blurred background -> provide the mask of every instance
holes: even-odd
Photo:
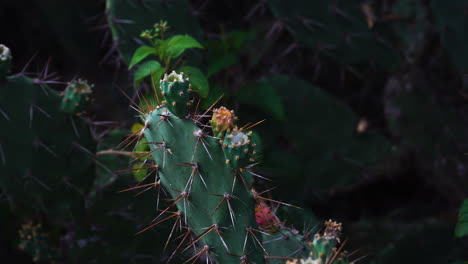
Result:
[[[468,238],[455,231],[461,206],[468,193],[468,3],[464,0],[371,0],[367,1],[243,0],[106,0],[2,0],[0,4],[1,43],[10,48],[13,55],[12,74],[24,73],[45,80],[54,73],[61,78],[49,84],[52,89],[63,92],[69,80],[80,77],[93,85],[93,100],[82,117],[89,128],[84,127],[76,160],[82,169],[62,191],[67,195],[34,189],[34,180],[20,176],[28,155],[15,148],[17,159],[8,158],[8,151],[2,150],[0,210],[0,258],[21,263],[162,263],[169,252],[162,251],[170,226],[162,226],[138,236],[133,235],[154,217],[156,194],[147,192],[139,196],[115,193],[133,184],[137,176],[130,172],[116,175],[115,171],[130,168],[128,156],[104,155],[102,151],[114,149],[139,121],[120,89],[134,99],[137,91],[144,94],[150,90],[150,78],[134,82],[134,70],[127,69],[134,50],[145,42],[139,34],[161,20],[169,22],[168,34],[189,34],[206,48],[188,51],[182,58],[203,71],[209,82],[208,105],[224,93],[222,104],[234,109],[242,124],[267,119],[255,128],[262,141],[263,161],[256,170],[273,181],[256,183],[265,188],[276,187],[270,194],[276,199],[301,206],[306,210],[280,208],[277,213],[281,219],[299,229],[331,219],[342,222],[350,251],[359,249],[359,263],[462,263],[468,259]],[[72,167],[51,159],[38,165],[38,178],[61,166]],[[34,245],[18,233],[32,229],[38,237]],[[1,124],[0,144],[7,145],[12,135]],[[7,177],[17,178],[17,190],[9,189]]]

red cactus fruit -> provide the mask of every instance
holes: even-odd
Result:
[[[279,230],[281,222],[270,207],[264,203],[258,203],[255,209],[255,215],[256,221],[260,228],[265,231],[273,233]]]

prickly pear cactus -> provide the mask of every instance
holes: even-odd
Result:
[[[212,106],[203,114],[196,113],[190,108],[189,80],[174,72],[165,76],[161,82],[165,100],[159,104],[150,106],[147,102],[143,102],[139,110],[144,125],[133,134],[134,140],[130,137],[125,140],[127,147],[136,140],[145,142],[151,149],[138,157],[139,161],[146,160],[150,168],[157,172],[153,183],[140,185],[129,189],[138,189],[142,187],[162,187],[172,197],[168,207],[158,210],[153,222],[139,232],[140,233],[167,221],[174,221],[170,238],[179,237],[178,245],[172,253],[171,258],[178,252],[192,255],[186,262],[194,263],[198,260],[216,263],[283,263],[286,256],[308,256],[308,252],[314,250],[314,257],[330,253],[336,245],[333,239],[338,240],[338,234],[341,229],[341,225],[327,222],[327,228],[322,238],[317,236],[313,243],[307,243],[308,234],[302,235],[296,230],[285,227],[266,202],[288,205],[262,196],[252,188],[254,177],[262,177],[251,170],[254,165],[255,144],[252,140],[251,126],[240,128],[236,127],[234,113],[224,107],[213,110],[213,117],[207,115]],[[178,108],[179,103],[185,107]]]
[[[59,216],[70,216],[70,212],[77,209],[74,214],[79,215],[80,210],[84,209],[84,196],[91,184],[93,177],[93,164],[89,153],[94,152],[95,144],[89,132],[87,124],[79,118],[62,111],[61,104],[62,97],[58,93],[47,86],[47,81],[39,77],[32,79],[19,74],[14,76],[2,76],[4,81],[0,86],[0,162],[0,189],[5,194],[13,208],[21,208],[32,211],[42,211]]]

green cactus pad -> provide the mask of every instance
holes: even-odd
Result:
[[[231,132],[228,132],[224,138],[223,147],[226,165],[227,163],[230,168],[237,169],[244,168],[254,161],[253,160],[252,156],[254,153],[254,145],[251,141],[250,137],[252,133],[245,133],[239,130],[235,129]]]
[[[72,114],[81,112],[87,105],[91,98],[92,90],[93,85],[88,84],[86,80],[78,79],[70,82],[63,93],[63,96],[61,104],[61,108],[63,112],[70,113]]]
[[[303,258],[308,256],[308,252],[312,250],[309,244],[299,232],[298,230],[283,227],[280,231],[272,235],[264,235],[263,238],[265,246],[268,252],[270,252],[272,256],[276,256],[278,258],[273,258],[269,260],[271,264],[280,264],[285,263],[283,257],[296,258]]]
[[[191,84],[189,82],[189,78],[185,77],[183,73],[178,74],[174,71],[168,75],[166,73],[160,83],[161,89],[166,101],[167,107],[172,113],[179,117],[184,117],[188,114],[187,107],[190,101]]]
[[[9,197],[11,204],[26,211],[35,212],[39,211],[59,216],[69,217],[72,210],[79,216],[84,208],[84,196],[91,186],[94,175],[92,172],[95,168],[89,154],[94,152],[95,143],[91,136],[88,125],[81,119],[63,112],[60,106],[61,98],[59,94],[44,84],[36,85],[40,80],[28,78],[23,76],[9,76],[5,81],[0,90],[0,127],[4,128],[0,132],[0,190]]]
[[[254,211],[254,200],[251,194],[243,185],[240,180],[234,180],[240,175],[235,175],[232,169],[226,165],[222,148],[216,139],[209,136],[190,120],[175,117],[166,107],[161,106],[144,116],[145,129],[144,135],[150,146],[153,159],[158,163],[160,170],[160,181],[172,198],[178,201],[175,206],[165,211],[177,211],[181,213],[182,223],[186,220],[190,230],[197,236],[203,236],[199,241],[200,246],[209,245],[211,253],[209,255],[219,263],[239,263],[241,256],[246,255],[249,260],[259,264],[264,263],[262,251],[259,251],[255,241],[250,235],[246,238],[247,230],[258,230],[255,220]],[[246,173],[242,175],[244,181],[249,185],[252,181],[252,176]],[[213,229],[219,227],[220,235]],[[211,228],[207,235],[202,234]],[[261,234],[257,233],[257,237],[261,237]]]

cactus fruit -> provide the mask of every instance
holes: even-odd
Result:
[[[336,247],[338,243],[340,243],[339,237],[342,229],[342,224],[330,220],[325,222],[325,229],[322,235],[318,234],[315,235],[313,241],[308,243],[311,249],[307,258],[294,259],[286,261],[286,264],[348,264],[349,262],[346,258],[347,255],[346,252],[342,251],[342,246],[344,246],[344,242],[338,249]]]
[[[281,223],[279,219],[273,211],[268,205],[263,202],[261,202],[255,206],[255,215],[256,221],[260,229],[264,230],[270,233],[274,233],[278,231],[281,226]]]
[[[190,103],[190,93],[192,92],[191,85],[189,81],[189,78],[185,77],[183,73],[177,74],[174,70],[169,75],[165,73],[163,78],[160,82],[160,86],[162,90],[162,93],[166,101],[166,105],[169,110],[174,114],[179,117],[183,117],[188,113],[187,108]]]
[[[6,76],[10,68],[12,57],[10,49],[6,46],[2,44],[0,44],[0,81],[4,79]]]
[[[228,164],[230,168],[237,169],[241,169],[247,167],[251,163],[255,161],[253,158],[255,144],[252,142],[251,138],[252,132],[245,133],[240,129],[234,128],[232,132],[228,132],[224,138],[223,147],[226,164]]]
[[[213,113],[212,117],[211,124],[213,130],[214,136],[220,138],[224,137],[225,133],[230,130],[234,128],[234,124],[237,119],[235,115],[233,110],[229,110],[225,107],[221,107],[217,109],[213,109]]]
[[[18,231],[19,235],[19,243],[18,248],[28,253],[32,258],[33,262],[41,262],[54,263],[54,259],[57,254],[56,249],[50,247],[50,243],[49,239],[48,234],[43,231],[41,224],[34,224],[30,222],[21,226],[21,229]]]
[[[69,82],[66,88],[63,93],[63,98],[61,103],[61,107],[62,111],[71,114],[75,113],[80,114],[84,109],[87,105],[91,98],[92,90],[93,85],[91,85],[85,80],[78,79],[73,81]]]

